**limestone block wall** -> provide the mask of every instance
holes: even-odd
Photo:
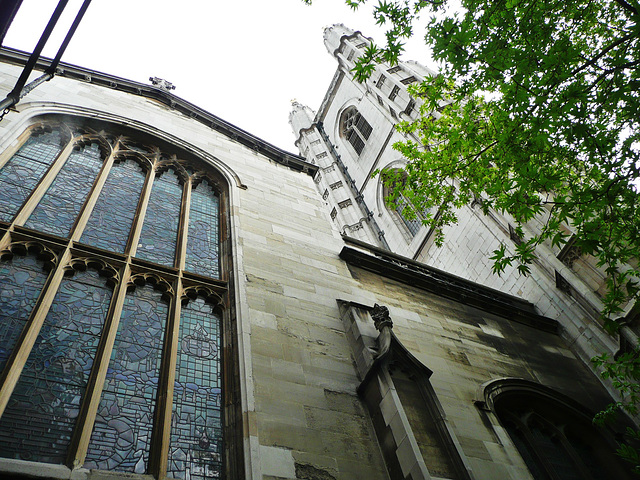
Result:
[[[268,169],[262,168],[241,194],[237,211],[238,229],[238,247],[242,252],[241,274],[244,288],[245,316],[250,321],[251,374],[255,395],[255,411],[249,414],[250,433],[257,436],[262,478],[305,478],[303,472],[331,475],[323,478],[349,479],[356,478],[386,478],[386,474],[369,419],[355,393],[357,379],[337,308],[336,299],[350,282],[346,267],[337,255],[342,242],[329,219],[310,177],[278,165]]]
[[[445,229],[445,245],[437,248],[428,237],[428,228],[423,228],[413,237],[398,214],[384,204],[383,188],[378,177],[371,178],[372,171],[387,168],[401,168],[406,161],[391,146],[403,138],[393,129],[394,122],[385,108],[377,102],[376,86],[356,84],[346,73],[341,81],[332,86],[325,101],[330,100],[319,113],[329,136],[338,147],[338,151],[379,226],[391,251],[482,284],[525,299],[535,304],[540,313],[560,321],[565,330],[564,335],[572,341],[584,361],[604,352],[615,352],[618,347],[617,339],[604,332],[597,321],[599,307],[597,298],[587,285],[590,271],[585,274],[586,284],[570,269],[557,260],[554,253],[543,246],[539,248],[541,261],[532,267],[532,275],[524,277],[519,274],[515,266],[508,268],[500,277],[492,272],[493,262],[490,257],[502,241],[515,248],[515,244],[509,238],[507,221],[496,214],[494,219],[483,215],[479,208],[466,207],[458,211],[459,223]],[[354,104],[373,128],[373,134],[360,156],[355,155],[354,151],[340,135],[339,117],[342,110],[349,104]],[[555,270],[559,271],[568,279],[579,294],[574,297],[556,287]],[[376,75],[380,75],[384,69],[377,68]]]
[[[358,382],[341,322],[336,301],[352,283],[346,266],[338,257],[342,242],[339,232],[332,222],[311,176],[279,164],[183,114],[149,99],[64,78],[57,77],[31,93],[1,122],[0,143],[8,147],[36,115],[53,114],[89,116],[130,126],[183,146],[197,153],[217,167],[230,182],[230,246],[232,257],[234,305],[228,306],[235,314],[238,341],[239,385],[242,401],[244,461],[246,479],[307,478],[311,475],[345,480],[354,478],[385,479],[387,475],[370,420],[354,391]],[[20,69],[9,66],[0,94],[8,91]],[[84,472],[77,478],[91,478],[92,473]]]
[[[430,241],[417,257],[417,260],[495,289],[523,298],[534,304],[541,314],[559,321],[564,329],[563,335],[574,343],[574,348],[588,364],[590,358],[603,352],[615,352],[617,348],[617,339],[606,333],[595,320],[592,311],[585,310],[577,300],[556,287],[553,267],[548,265],[549,260],[561,264],[550,254],[548,259],[542,255],[542,261],[531,266],[532,273],[526,276],[520,275],[515,264],[507,268],[500,276],[492,272],[493,261],[491,257],[502,241],[508,246],[508,250],[515,251],[515,244],[505,231],[506,226],[489,217],[483,215],[478,207],[465,207],[457,212],[459,216],[459,223],[445,228],[446,242],[442,247],[438,247]],[[544,246],[538,250],[544,250]]]
[[[420,362],[433,371],[430,382],[476,479],[516,479],[529,478],[526,469],[513,445],[500,439],[497,431],[473,402],[482,399],[481,384],[503,377],[514,377],[532,381],[549,387],[574,399],[593,411],[599,411],[608,401],[607,394],[596,378],[559,335],[543,331],[418,290],[352,266],[351,273],[368,295],[374,294],[375,302],[387,306],[394,324],[393,331],[400,341]],[[367,305],[372,306],[371,299]]]

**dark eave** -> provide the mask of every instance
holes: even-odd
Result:
[[[558,333],[559,329],[558,322],[538,314],[534,305],[525,300],[499,291],[420,263],[349,237],[343,237],[347,244],[340,253],[340,257],[349,264],[400,282],[461,303],[475,307],[487,312],[495,314],[515,322],[527,325],[548,332]]]
[[[314,177],[319,167],[306,162],[303,157],[283,150],[216,116],[197,106],[171,93],[167,90],[144,84],[85,68],[61,62],[56,71],[56,76],[72,79],[152,99],[209,127],[216,131],[280,164],[284,165],[294,170],[306,173]],[[0,50],[0,62],[22,66],[27,62],[28,53],[2,46]],[[40,58],[34,70],[44,71],[52,60],[45,58]]]

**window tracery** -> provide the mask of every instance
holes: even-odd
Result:
[[[229,314],[220,306],[228,293],[220,254],[221,218],[225,182],[201,160],[179,152],[170,145],[113,134],[79,125],[43,122],[30,128],[25,143],[10,157],[0,154],[0,233],[0,246],[9,245],[0,256],[0,457],[136,473],[165,476],[167,467],[173,477],[199,479],[220,478],[223,474],[223,448],[230,448],[223,442],[222,321]],[[22,183],[21,174],[34,181]]]
[[[194,463],[204,465],[213,470],[220,469],[222,461],[222,391],[220,381],[220,346],[217,339],[220,338],[220,318],[212,311],[214,307],[203,296],[198,296],[194,299],[184,298],[181,316],[181,326],[174,394],[169,471],[176,478],[197,480],[209,478],[206,474],[192,468],[194,458],[200,460]]]
[[[35,131],[27,141],[19,150],[4,166],[0,171],[0,221],[11,221],[19,209],[60,153],[63,140],[60,131],[41,132]]]
[[[183,183],[174,169],[169,169],[164,172],[159,172],[154,180],[138,247],[137,257],[167,266],[174,266],[175,256],[183,190]]]
[[[341,134],[352,146],[358,155],[360,155],[364,149],[366,143],[372,132],[372,127],[358,111],[355,107],[350,107],[342,114],[341,129]]]
[[[153,287],[147,284],[137,288],[134,283],[125,300],[105,381],[85,465],[89,468],[126,471],[141,474],[147,471],[157,390],[160,374],[163,335],[169,311],[169,305]]]
[[[0,263],[0,371],[4,368],[9,356],[13,350],[45,283],[47,276],[45,269],[45,262],[37,259],[35,255],[21,256],[14,256],[9,254],[12,260]]]
[[[94,268],[76,273],[76,269],[68,268],[69,275],[63,278],[8,403],[0,420],[0,431],[7,433],[0,443],[0,456],[52,463],[64,463],[80,404],[87,385],[103,324],[111,301],[112,289]],[[26,423],[25,413],[29,417]]]
[[[93,143],[89,145],[71,153],[53,182],[38,204],[25,224],[28,228],[54,234],[63,237],[67,237],[102,165],[103,159],[97,144]]]
[[[382,194],[387,206],[402,223],[412,238],[415,237],[423,225],[424,214],[415,210],[407,196],[401,191],[393,192],[397,186],[403,186],[406,180],[406,175],[402,170],[396,169],[385,170],[382,180],[383,184]]]

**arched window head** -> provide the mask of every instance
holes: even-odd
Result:
[[[226,387],[235,381],[238,367],[222,358],[234,358],[234,342],[223,343],[223,324],[231,333],[235,323],[223,305],[229,299],[223,251],[228,186],[223,176],[212,168],[206,160],[162,138],[99,121],[59,122],[55,117],[29,127],[16,151],[0,153],[0,244],[9,246],[0,251],[0,468],[21,461],[39,462],[46,473],[50,463],[127,473],[189,479],[231,478],[228,472],[237,471],[242,454],[236,438],[241,438],[241,421],[226,420],[224,399],[240,395]],[[223,431],[234,433],[225,440]]]
[[[364,147],[372,132],[372,127],[358,111],[355,107],[351,107],[343,112],[341,122],[341,134],[354,148],[359,156],[362,152]]]
[[[516,379],[504,379],[490,383],[485,389],[486,404],[496,415],[507,432],[534,479],[603,480],[614,478],[622,480],[632,478],[628,470],[615,454],[617,447],[612,435],[603,427],[597,428],[593,423],[593,414],[573,400],[546,387],[528,381]]]

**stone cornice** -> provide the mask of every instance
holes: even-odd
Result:
[[[349,264],[400,282],[500,316],[515,322],[527,325],[541,330],[556,333],[560,332],[558,321],[538,314],[534,305],[527,301],[429,266],[420,263],[349,237],[343,237],[347,244],[340,253],[340,257]]]

